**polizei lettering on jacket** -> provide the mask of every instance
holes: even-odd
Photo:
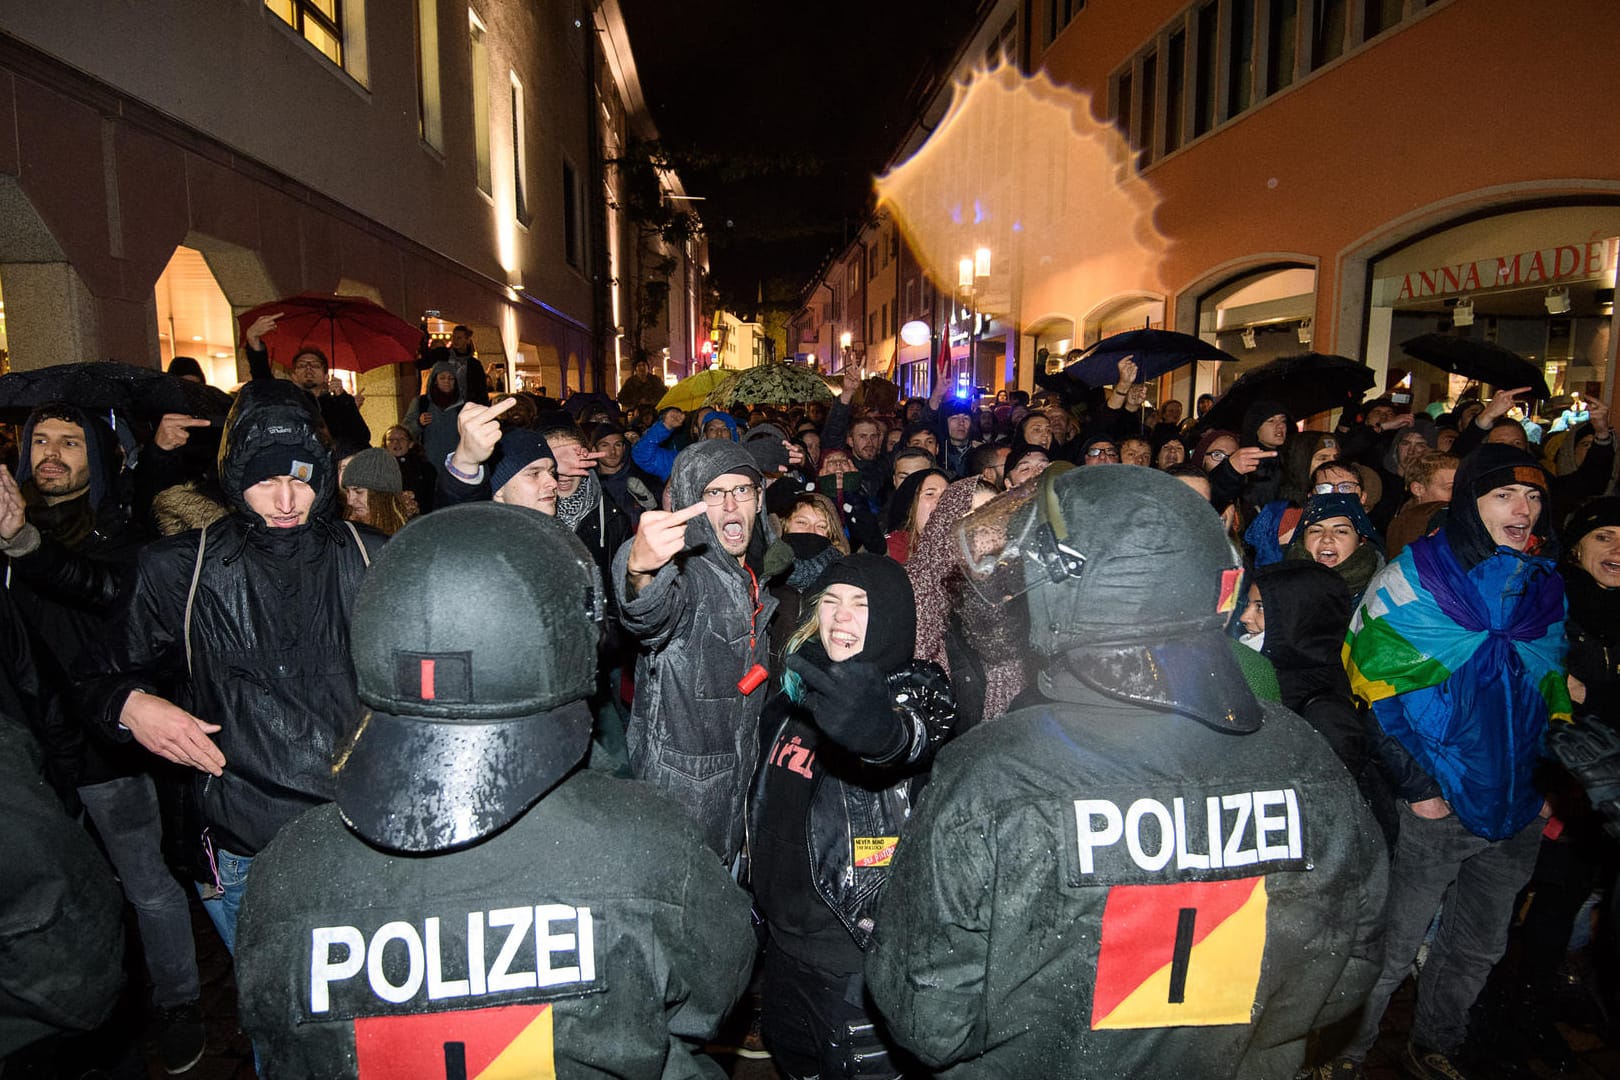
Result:
[[[1308,868],[1302,798],[1293,786],[1272,789],[1213,794],[1144,793],[1122,798],[1115,790],[1100,794],[1111,796],[1073,799],[1073,817],[1075,862],[1069,880],[1076,885],[1137,881],[1189,880],[1247,876],[1271,870]]]
[[[467,912],[464,916],[386,922],[367,933],[352,925],[319,926],[310,931],[308,1014],[313,1018],[362,1016],[418,1011],[458,999],[537,1001],[589,992],[597,981],[596,935],[591,909],[557,903]]]

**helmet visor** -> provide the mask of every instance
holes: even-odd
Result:
[[[1061,514],[1056,511],[1052,483],[1072,466],[1062,462],[1051,465],[1039,476],[1003,493],[964,517],[955,530],[967,580],[984,600],[999,605],[1022,596],[1030,589],[1056,574],[1055,580],[1077,573],[1086,560],[1083,554],[1068,547]]]

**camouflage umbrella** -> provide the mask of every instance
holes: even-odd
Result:
[[[737,404],[766,404],[781,405],[833,400],[834,394],[819,375],[805,367],[783,363],[771,363],[743,370],[729,376],[711,391],[703,404],[724,408]]]

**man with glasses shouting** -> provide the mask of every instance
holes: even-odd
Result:
[[[646,511],[634,538],[618,550],[613,562],[613,583],[625,632],[639,642],[634,695],[627,735],[630,763],[635,776],[654,783],[688,810],[720,858],[731,864],[742,845],[745,796],[757,762],[759,717],[768,693],[768,625],[777,601],[759,587],[758,572],[766,539],[760,469],[743,445],[724,440],[704,440],[685,448],[674,461],[668,488],[670,511]]]

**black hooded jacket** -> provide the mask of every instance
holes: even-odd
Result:
[[[1262,651],[1275,668],[1284,706],[1301,716],[1321,733],[1354,776],[1359,773],[1366,754],[1365,724],[1351,697],[1349,682],[1340,655],[1353,610],[1348,587],[1338,572],[1311,561],[1289,560],[1259,569],[1253,579],[1260,591],[1265,619],[1265,639]]]
[[[259,379],[242,388],[228,420],[218,469],[233,512],[206,528],[161,540],[143,550],[111,631],[87,661],[85,694],[105,732],[127,741],[132,736],[118,724],[128,694],[138,690],[169,697],[192,714],[222,727],[215,739],[227,762],[222,777],[196,774],[202,813],[217,846],[240,855],[254,855],[295,813],[331,798],[333,750],[360,712],[347,636],[351,605],[370,555],[385,539],[372,529],[346,526],[337,515],[335,463],[312,397],[288,381]],[[315,498],[306,524],[273,530],[245,504],[245,469],[256,454],[272,445],[291,446],[318,464],[313,475]]]
[[[34,643],[33,653],[41,683],[54,694],[65,690],[82,653],[111,629],[110,617],[121,589],[132,572],[140,541],[116,495],[118,468],[115,436],[100,419],[80,409],[68,408],[85,434],[90,483],[85,494],[49,507],[37,497],[28,457],[33,420],[23,430],[18,480],[28,504],[28,524],[1,549],[8,557],[5,583]],[[143,756],[84,730],[79,712],[66,697],[60,702],[65,723],[42,734],[52,765],[52,781],[70,779],[74,785],[94,784],[139,772],[147,763]],[[72,759],[72,771],[65,778],[59,770]]]
[[[844,974],[858,971],[875,923],[872,914],[900,832],[936,751],[956,730],[956,710],[948,676],[936,664],[910,659],[915,645],[915,601],[904,569],[884,556],[859,552],[828,567],[812,588],[816,593],[834,583],[852,584],[866,590],[869,616],[863,650],[844,663],[869,663],[886,677],[891,703],[890,717],[872,716],[871,725],[889,724],[899,732],[901,751],[881,761],[860,757],[823,734],[816,725],[816,696],[782,692],[767,706],[764,721],[768,751],[754,782],[750,860],[756,903],[770,925],[774,944],[801,963]],[[833,666],[818,638],[805,643],[797,654],[825,672]]]

